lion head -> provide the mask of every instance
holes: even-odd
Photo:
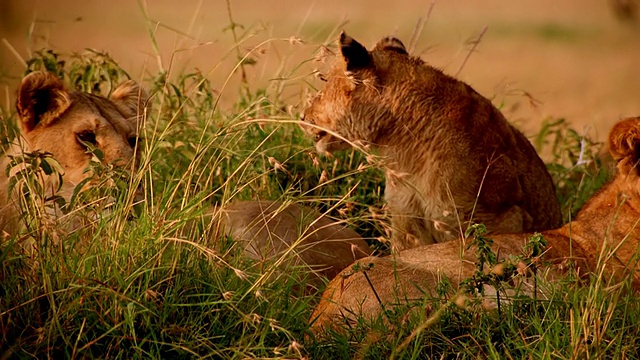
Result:
[[[379,106],[373,101],[378,93],[378,87],[383,86],[386,80],[391,56],[399,55],[404,56],[408,54],[402,42],[396,38],[390,37],[383,38],[370,52],[362,45],[342,31],[339,40],[341,56],[327,75],[320,77],[327,83],[324,87],[315,97],[302,115],[302,127],[313,136],[319,153],[325,153],[347,148],[351,141],[361,140],[365,142],[375,142],[377,135],[372,123],[386,114],[378,114]],[[390,82],[396,81],[393,76],[388,76]]]
[[[24,144],[24,152],[37,150],[51,153],[64,169],[63,183],[75,186],[87,176],[86,170],[91,158],[90,146],[101,151],[104,163],[135,166],[135,149],[138,139],[139,122],[142,115],[142,106],[147,100],[146,92],[130,79],[116,88],[109,98],[80,92],[67,90],[60,79],[50,73],[35,72],[26,76],[22,81],[18,91],[18,96],[16,105],[19,119],[20,134]]]
[[[65,87],[61,79],[51,74],[43,72],[34,72],[23,78],[18,90],[16,104],[20,134],[19,138],[13,146],[9,148],[6,155],[14,156],[35,151],[50,153],[60,165],[63,184],[59,190],[51,190],[68,201],[74,192],[76,186],[92,175],[87,170],[96,151],[100,153],[102,162],[121,167],[129,171],[133,170],[137,164],[137,147],[139,126],[147,99],[147,93],[131,79],[116,87],[109,98],[70,90]],[[7,219],[15,215],[16,208],[3,203],[2,223],[7,223]],[[45,182],[45,190],[58,188]],[[10,204],[12,193],[2,199]],[[6,166],[7,156],[3,162],[3,171]],[[4,185],[2,190],[6,195],[7,190]],[[44,182],[55,181],[48,178]]]

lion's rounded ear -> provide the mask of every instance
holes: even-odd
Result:
[[[57,76],[44,72],[33,72],[23,78],[18,90],[16,106],[20,121],[20,127],[23,133],[31,132],[37,125],[46,126],[54,122],[71,104],[71,99],[62,82]]]
[[[131,118],[143,114],[144,110],[148,103],[148,95],[145,89],[141,87],[133,80],[128,80],[117,87],[112,93],[110,97],[120,112]]]
[[[634,163],[640,159],[640,117],[628,118],[617,123],[610,132],[609,139],[609,149],[613,158],[618,161],[627,158]]]
[[[339,41],[342,55],[347,65],[346,71],[353,71],[368,66],[371,62],[371,56],[366,48],[348,35],[343,31],[340,35]]]
[[[394,51],[400,54],[409,55],[403,43],[398,39],[392,36],[388,36],[380,40],[374,47],[374,51],[379,50],[385,50]]]

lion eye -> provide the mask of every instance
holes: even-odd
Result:
[[[321,81],[326,82],[327,82],[327,79],[325,75],[323,74],[318,74],[318,77]]]
[[[91,145],[92,146],[96,146],[97,144],[96,136],[94,132],[89,130],[85,131],[83,131],[76,134],[76,139],[77,137],[78,142],[85,146]]]
[[[320,131],[316,133],[314,139],[316,140],[314,141],[319,141],[319,140],[327,135],[328,134],[324,131]]]

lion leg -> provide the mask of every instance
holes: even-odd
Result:
[[[485,215],[480,217],[475,217],[472,219],[474,223],[483,223],[487,228],[488,232],[493,234],[520,233],[531,228],[533,224],[533,218],[526,210],[519,206],[514,205],[499,213],[485,213]]]
[[[394,252],[400,251],[422,245],[431,244],[436,242],[434,237],[425,230],[427,229],[422,229],[418,222],[422,222],[422,219],[417,219],[412,215],[397,213],[392,213],[391,217],[392,235],[392,248]]]

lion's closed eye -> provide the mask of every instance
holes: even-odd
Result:
[[[82,145],[86,147],[91,146],[95,146],[97,145],[97,141],[96,136],[94,132],[90,130],[86,130],[80,132],[76,134],[76,138],[78,142]]]

